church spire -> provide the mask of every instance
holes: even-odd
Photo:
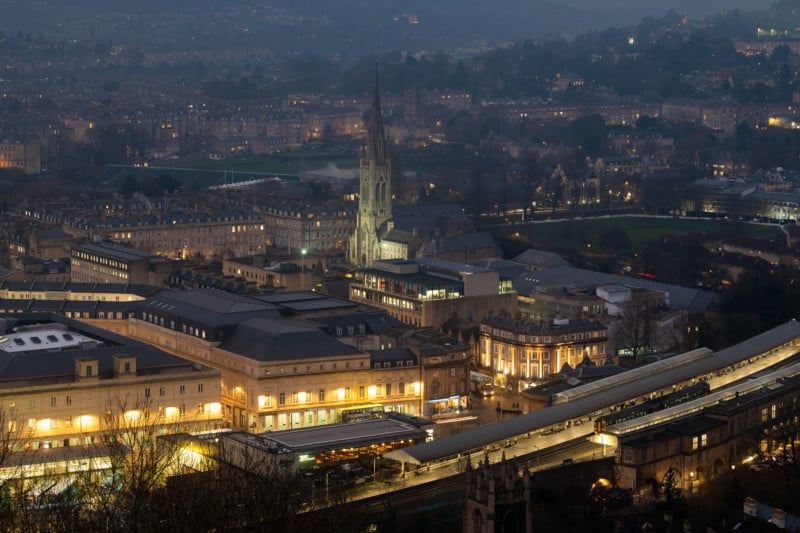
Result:
[[[377,163],[382,164],[386,162],[387,156],[386,140],[382,120],[379,92],[378,73],[378,67],[376,61],[375,72],[375,81],[373,98],[367,130],[368,130],[368,137],[365,158],[369,161],[373,160]]]

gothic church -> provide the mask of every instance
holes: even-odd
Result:
[[[380,105],[377,71],[374,92],[367,131],[368,133],[367,144],[362,150],[360,162],[360,185],[359,204],[355,230],[349,240],[348,259],[350,263],[362,267],[370,267],[375,260],[398,257],[389,241],[382,241],[381,236],[385,236],[393,229],[392,216],[392,180],[391,155],[383,127]]]

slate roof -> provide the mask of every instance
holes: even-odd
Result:
[[[113,245],[105,244],[82,244],[75,246],[75,249],[94,253],[105,256],[109,256],[124,260],[135,261],[147,259],[153,259],[158,256],[136,249]]]
[[[383,241],[394,242],[408,245],[416,238],[412,232],[408,231],[400,230],[393,228],[387,232],[381,239]]]
[[[394,349],[376,350],[370,351],[370,356],[371,366],[378,362],[385,363],[400,363],[395,366],[406,366],[405,362],[410,360],[413,361],[413,366],[418,366],[418,359],[415,353],[408,348],[392,348]]]
[[[137,372],[162,368],[181,366],[188,370],[193,365],[190,361],[173,356],[146,344],[123,347],[111,346],[55,352],[47,352],[16,354],[0,351],[0,381],[24,380],[63,375],[72,378],[75,372],[74,358],[87,357],[98,360],[99,374],[113,371],[113,356],[118,355],[135,355],[137,362]]]
[[[434,234],[436,227],[454,225],[462,229],[470,229],[471,225],[459,204],[420,204],[411,206],[392,206],[392,218],[395,229],[410,232],[417,228],[420,235]]]
[[[361,352],[329,336],[318,329],[285,319],[277,318],[256,317],[243,320],[220,345],[220,349],[261,361],[276,361],[334,356],[356,355]]]
[[[390,328],[403,323],[384,312],[378,313],[371,311],[361,313],[352,313],[344,315],[335,315],[315,317],[308,319],[311,323],[322,325],[329,335],[334,335],[337,327],[345,329],[349,326],[356,328],[361,325],[365,326],[366,334],[381,334]]]
[[[36,234],[39,240],[48,239],[72,239],[71,235],[59,229],[52,230],[39,230]]]
[[[357,304],[346,300],[332,298],[328,298],[323,300],[311,300],[291,302],[282,303],[281,306],[288,310],[299,313],[318,310],[339,309],[353,307],[357,307]]]
[[[288,292],[277,292],[254,296],[252,297],[255,299],[266,302],[279,305],[286,302],[293,302],[309,300],[318,300],[327,298],[327,296],[319,293],[307,291],[290,291]]]
[[[213,289],[196,289],[198,290],[163,292],[138,304],[138,308],[147,311],[156,310],[186,319],[211,326],[222,326],[234,324],[254,316],[279,316],[278,307],[274,305],[251,298]]]
[[[569,265],[569,262],[559,255],[554,253],[539,250],[529,249],[513,258],[513,261],[537,268],[548,268]]]
[[[198,368],[192,362],[167,353],[147,344],[114,334],[92,326],[51,313],[23,313],[3,316],[8,320],[6,326],[10,328],[16,326],[52,324],[54,329],[58,328],[59,334],[73,332],[80,336],[87,337],[98,342],[88,345],[67,347],[59,351],[49,351],[45,341],[40,345],[30,344],[30,351],[13,352],[0,349],[0,391],[4,385],[9,387],[11,382],[27,382],[45,379],[68,382],[72,381],[74,377],[76,358],[86,357],[98,360],[99,376],[113,371],[113,356],[118,355],[132,355],[137,357],[137,372],[158,373],[162,370],[181,368],[186,371]],[[49,330],[42,330],[43,339]],[[14,333],[7,333],[8,338]],[[30,336],[30,331],[25,334]]]

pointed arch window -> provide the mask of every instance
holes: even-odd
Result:
[[[386,183],[382,175],[376,185],[376,203],[381,204],[386,204]]]

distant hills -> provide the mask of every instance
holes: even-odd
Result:
[[[245,24],[248,28],[247,42],[289,53],[337,53],[349,58],[389,50],[450,49],[558,36],[571,37],[593,30],[634,25],[647,16],[661,18],[670,8],[682,15],[701,17],[737,9],[765,9],[770,5],[763,0],[410,0],[236,0],[36,0],[29,2],[0,0],[0,7],[4,14],[0,29],[6,33],[44,33],[47,38],[90,36],[116,42],[141,38],[141,28],[170,26],[168,42],[179,45],[184,37],[188,44],[190,34],[200,34],[213,45],[215,34],[221,45],[237,42],[235,33]],[[125,21],[140,25],[138,29],[126,32]]]

